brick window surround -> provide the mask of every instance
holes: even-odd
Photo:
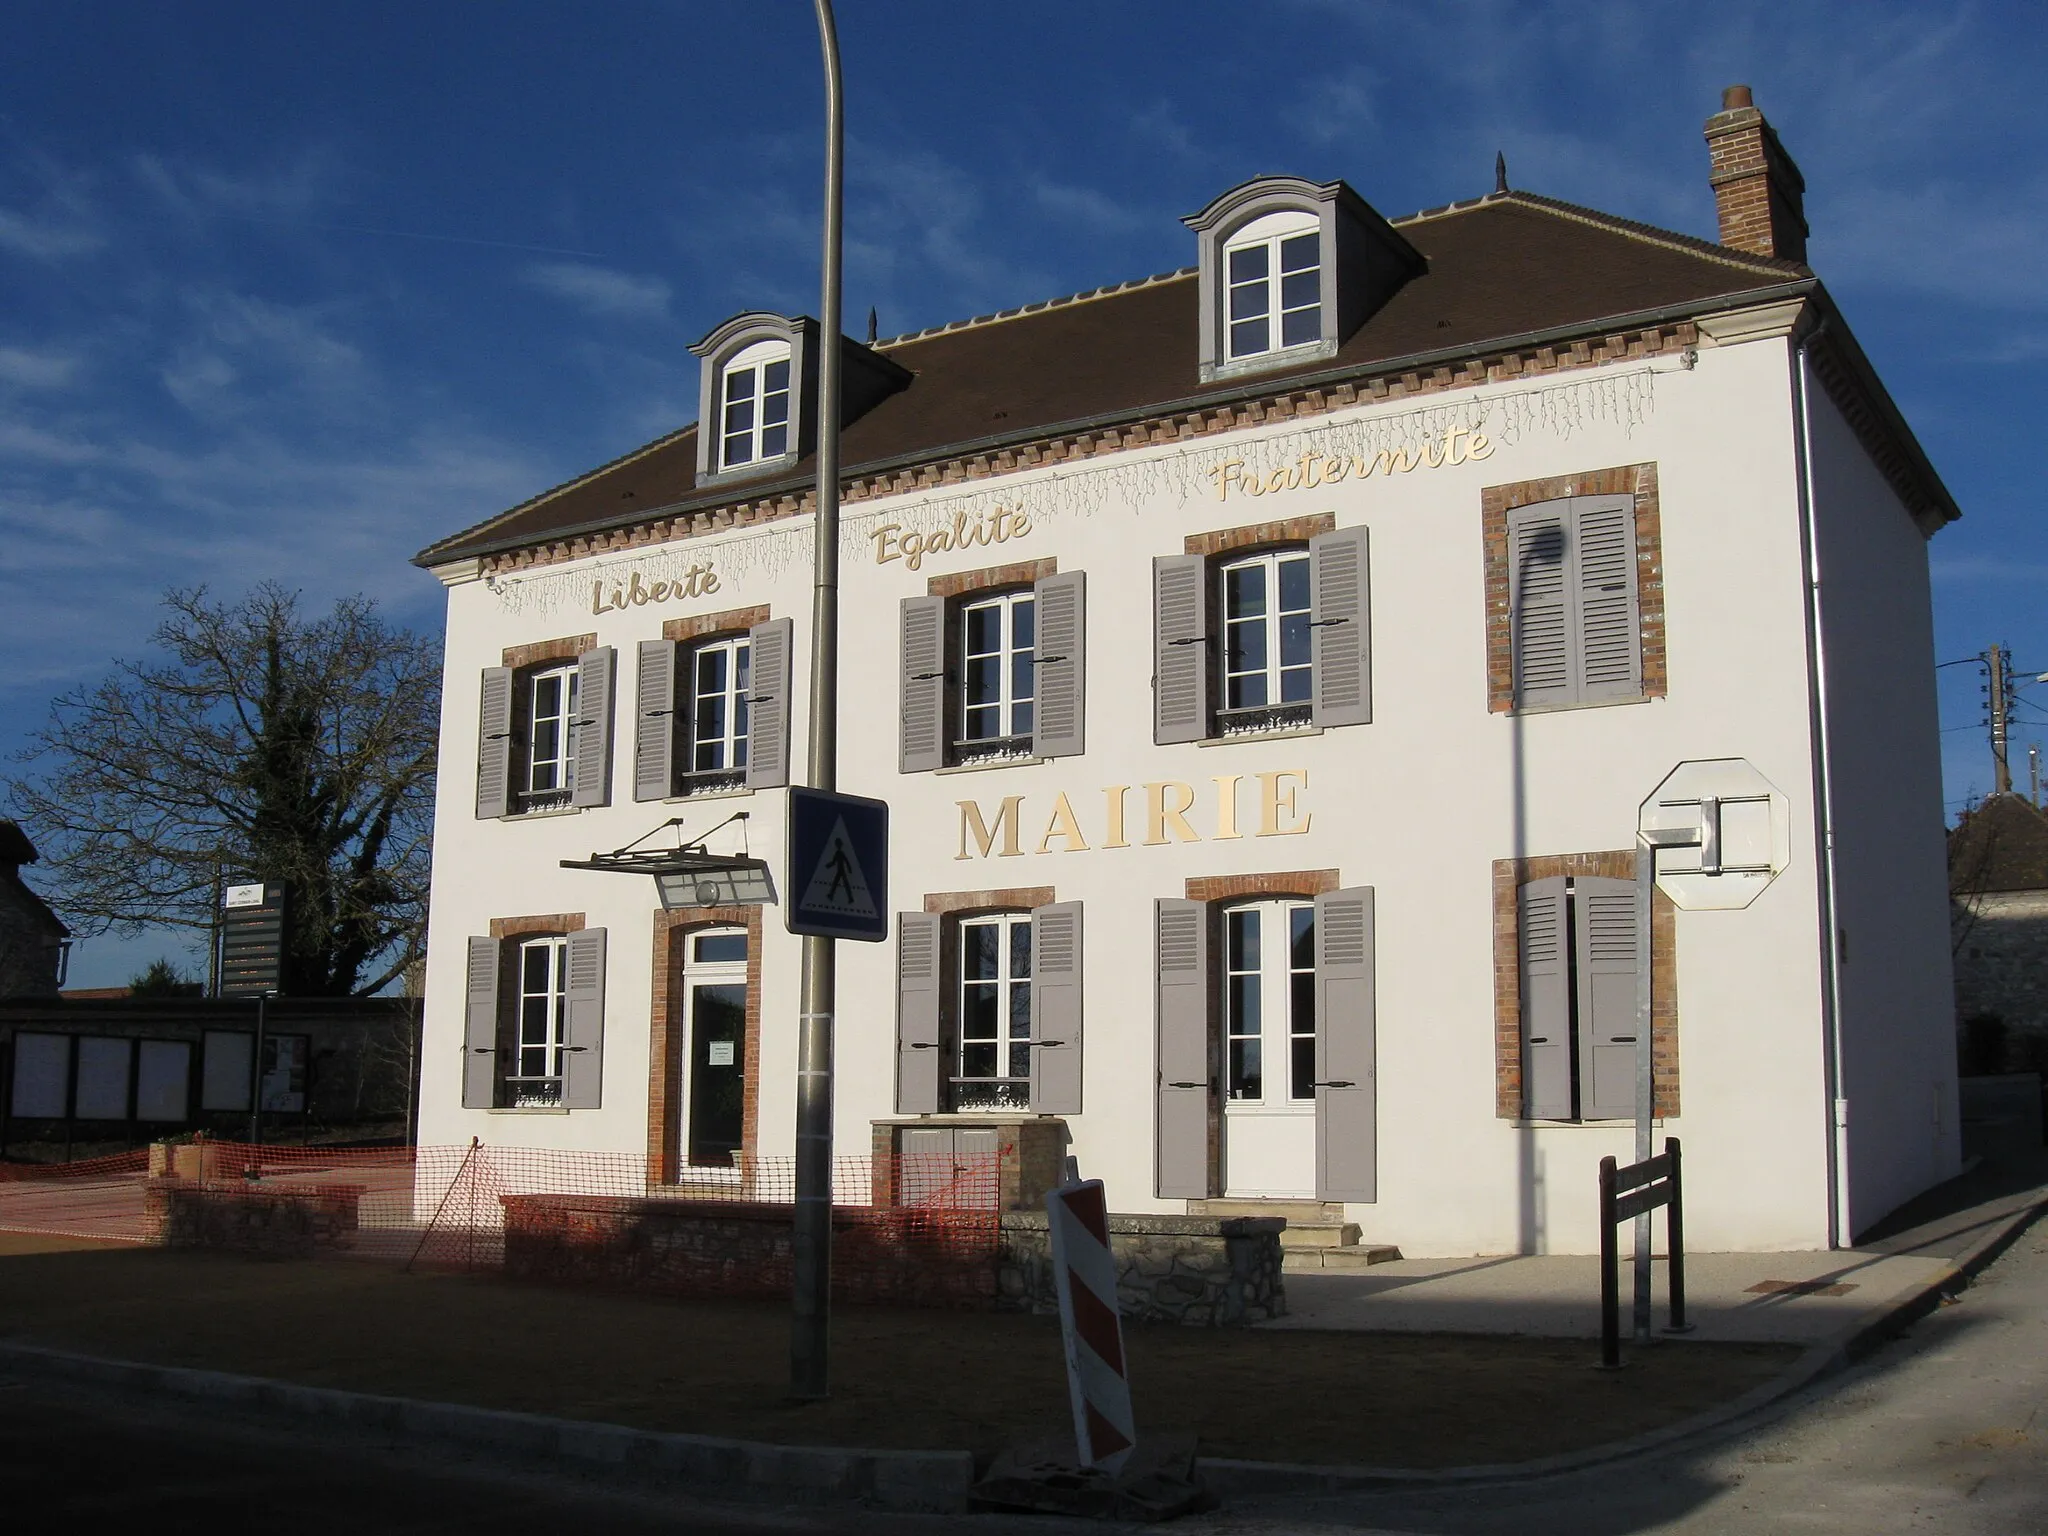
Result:
[[[583,912],[527,915],[489,920],[489,936],[498,942],[498,973],[501,980],[498,990],[497,1037],[501,1051],[510,1049],[517,1040],[519,995],[518,946],[527,937],[564,935],[584,930],[587,920]],[[511,984],[506,984],[504,978],[512,978]]]
[[[1508,513],[1521,506],[1573,496],[1630,494],[1634,500],[1642,698],[1665,698],[1668,684],[1657,464],[1645,463],[1483,488],[1481,495],[1483,544],[1488,710],[1499,714],[1514,709],[1513,644],[1510,607],[1510,565],[1507,541]]]
[[[1005,888],[981,891],[934,893],[924,896],[923,909],[927,914],[946,915],[963,912],[1006,909],[1027,909],[1056,902],[1055,887]]]
[[[598,636],[594,633],[562,637],[503,648],[500,665],[517,670],[551,662],[572,661],[598,646]]]
[[[743,1037],[742,1145],[737,1158],[746,1166],[758,1155],[758,1121],[762,939],[762,908],[752,905],[694,906],[653,913],[653,1007],[650,1022],[647,1136],[648,1180],[650,1185],[678,1183],[683,1162],[683,1100],[680,1090],[687,1022],[684,1016],[687,942],[692,934],[708,927],[743,927],[748,939]]]
[[[1496,860],[1492,865],[1494,1008],[1497,1119],[1523,1119],[1518,890],[1523,884],[1557,876],[1608,878],[1633,881],[1636,872],[1634,850]],[[1680,1112],[1675,960],[1675,906],[1660,890],[1653,895],[1651,930],[1653,1103],[1655,1118],[1675,1118]]]
[[[1044,578],[1057,574],[1057,561],[1052,558],[1042,558],[1005,565],[930,577],[927,582],[927,596],[950,598],[992,589],[1029,586]]]
[[[666,620],[662,627],[662,638],[674,642],[685,643],[710,635],[745,632],[760,624],[768,622],[772,616],[769,606],[758,605],[748,607]]]
[[[1184,554],[1211,556],[1269,545],[1303,543],[1318,535],[1334,531],[1336,526],[1334,513],[1324,512],[1277,521],[1187,535],[1184,541]]]

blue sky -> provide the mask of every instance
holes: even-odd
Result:
[[[690,419],[697,371],[686,344],[743,307],[815,313],[821,93],[809,4],[617,0],[599,7],[493,0],[294,6],[197,1],[11,0],[0,17],[0,540],[0,751],[16,750],[55,694],[139,650],[166,585],[205,581],[227,596],[274,576],[316,603],[365,590],[417,627],[439,625],[439,586],[405,562],[422,545]],[[1998,640],[2048,672],[2048,523],[2038,513],[2048,339],[2048,27],[2037,4],[1370,3],[1366,0],[989,5],[843,0],[849,119],[847,314],[853,331],[876,306],[883,335],[1185,265],[1193,246],[1178,217],[1259,171],[1345,178],[1390,216],[1487,191],[1499,148],[1515,185],[1704,236],[1714,231],[1700,128],[1727,82],[1747,81],[1807,176],[1812,258],[1967,514],[1934,543],[1939,659],[1963,658]],[[1942,672],[1948,808],[1990,787],[1974,668]],[[117,984],[175,939],[86,942],[72,984]],[[2015,748],[2048,733],[2048,683]]]

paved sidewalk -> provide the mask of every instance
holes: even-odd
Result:
[[[1687,1254],[1685,1270],[1692,1339],[1817,1345],[1879,1320],[1941,1281],[1958,1259],[2021,1212],[2048,1199],[2048,1156],[2017,1166],[1975,1170],[1910,1203],[1849,1251]],[[1261,1326],[1268,1329],[1513,1334],[1560,1338],[1597,1337],[1600,1330],[1598,1259],[1587,1256],[1509,1256],[1402,1260],[1351,1273],[1294,1273],[1286,1277],[1290,1316]],[[1656,1327],[1666,1322],[1666,1265],[1661,1258],[1652,1266]],[[1624,1247],[1621,1282],[1624,1332],[1628,1329],[1633,1265]]]

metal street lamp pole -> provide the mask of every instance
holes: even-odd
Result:
[[[831,0],[815,0],[826,83],[827,135],[820,346],[817,388],[813,625],[807,782],[814,789],[836,790],[837,656],[839,555],[839,412],[843,174],[843,101],[839,49]],[[828,1396],[828,1368],[832,1190],[833,1036],[836,999],[835,940],[808,934],[803,938],[798,1064],[790,1395],[802,1400]]]

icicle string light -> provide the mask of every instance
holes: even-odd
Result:
[[[1248,428],[1170,447],[1085,459],[1048,470],[1028,469],[945,494],[910,491],[847,507],[842,522],[842,560],[864,561],[876,530],[887,523],[924,544],[943,530],[989,527],[999,513],[1027,512],[1033,527],[1056,520],[1216,500],[1215,465],[1237,460],[1241,478],[1261,482],[1310,456],[1371,465],[1383,454],[1408,465],[1435,462],[1426,455],[1450,433],[1482,433],[1498,449],[1541,434],[1567,441],[1599,424],[1631,435],[1655,409],[1655,374],[1668,370],[1646,366],[1600,378],[1584,378],[1516,391],[1473,391],[1392,414],[1321,417],[1275,432]],[[536,618],[567,609],[590,613],[637,572],[641,591],[690,582],[693,568],[715,571],[718,593],[735,593],[810,567],[810,527],[807,515],[634,549],[590,564],[486,579],[507,611]],[[713,596],[696,598],[693,609],[720,601]]]

